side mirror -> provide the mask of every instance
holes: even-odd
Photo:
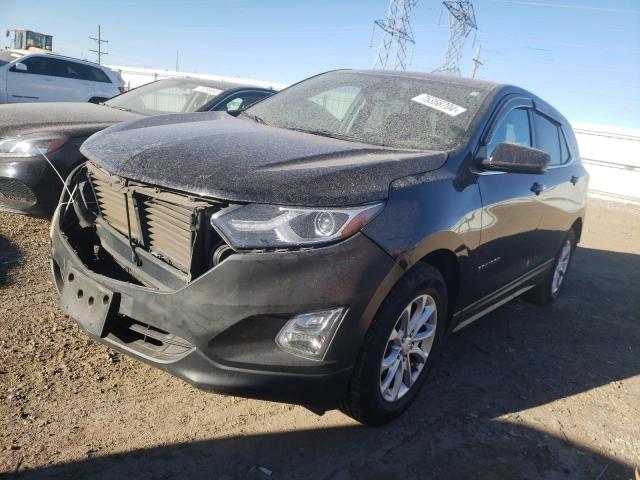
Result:
[[[26,72],[28,69],[27,65],[23,63],[19,62],[18,62],[14,64],[13,70],[15,71]]]
[[[550,156],[546,153],[537,149],[525,146],[507,142],[502,142],[497,145],[493,151],[492,156],[482,160],[482,167],[487,170],[517,173],[542,174],[547,170],[550,160]]]

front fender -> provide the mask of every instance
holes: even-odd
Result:
[[[475,252],[480,244],[482,203],[479,188],[476,183],[470,183],[460,186],[460,182],[455,182],[455,174],[443,170],[398,180],[392,183],[386,208],[375,220],[365,227],[363,232],[384,249],[406,271],[429,254],[438,250],[446,250],[451,252],[457,257],[460,268],[460,288],[459,301],[465,301],[463,294],[469,290],[466,285],[473,273],[472,265]]]

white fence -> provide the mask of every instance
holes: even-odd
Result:
[[[131,67],[112,65],[105,65],[109,68],[120,73],[127,88],[135,88],[150,82],[161,79],[170,78],[183,78],[187,77],[204,79],[245,85],[249,85],[277,90],[285,88],[288,84],[236,77],[228,77],[216,75],[183,72]]]
[[[573,126],[578,142],[583,163],[590,174],[590,192],[595,195],[631,202],[640,202],[640,130],[609,126],[587,124],[575,122]]]

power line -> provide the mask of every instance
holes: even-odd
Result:
[[[89,52],[90,51],[97,54],[98,64],[101,64],[101,59],[102,55],[106,55],[109,53],[102,50],[102,44],[104,43],[108,43],[108,40],[103,40],[101,37],[101,27],[102,26],[98,25],[98,36],[97,38],[93,37],[88,37],[89,39],[94,40],[97,44],[97,50],[90,49]]]
[[[503,3],[527,6],[535,7],[552,8],[569,9],[589,11],[593,11],[626,14],[640,14],[640,10],[621,9],[606,7],[602,7],[583,5],[562,4],[541,2],[510,0],[489,0],[495,3]]]

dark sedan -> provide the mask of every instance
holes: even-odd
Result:
[[[255,105],[236,118],[214,113],[146,119],[118,125],[92,136],[81,148],[88,161],[73,173],[52,225],[52,271],[62,308],[91,336],[120,351],[168,371],[200,387],[228,393],[307,405],[317,411],[338,407],[362,423],[379,424],[398,416],[416,397],[447,336],[521,294],[547,305],[560,295],[582,229],[588,180],[570,124],[557,110],[533,94],[517,87],[444,76],[401,72],[339,71],[313,77]]]
[[[178,113],[220,111],[236,114],[248,106],[274,93],[274,91],[258,87],[197,79],[187,78],[160,80],[127,92],[99,105],[80,103],[64,103],[5,105],[0,106],[0,210],[36,216],[50,215],[58,201],[62,187],[62,179],[84,159],[78,148],[88,136],[116,123],[142,117]]]

